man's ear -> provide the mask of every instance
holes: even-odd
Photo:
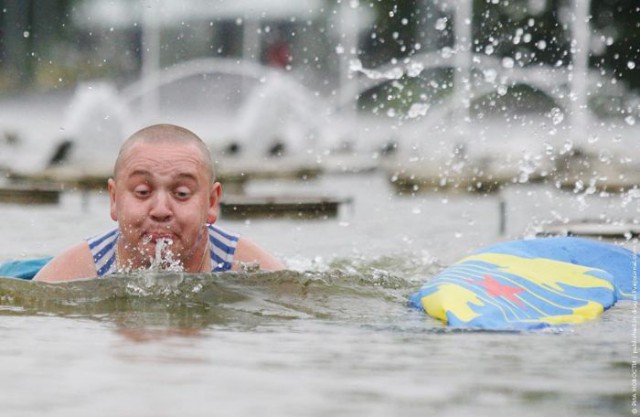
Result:
[[[209,199],[209,203],[207,217],[207,223],[212,224],[216,222],[219,214],[219,205],[222,192],[222,187],[219,182],[215,182],[211,188]]]
[[[110,178],[108,181],[108,189],[110,200],[110,213],[112,220],[117,221],[118,221],[117,216],[117,209],[115,196],[116,192],[116,184],[114,180],[115,179]]]

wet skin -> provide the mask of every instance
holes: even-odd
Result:
[[[186,271],[193,272],[210,269],[206,229],[206,223],[214,223],[217,217],[221,187],[219,183],[213,183],[205,168],[199,148],[193,144],[167,143],[146,143],[142,140],[129,148],[124,156],[115,180],[109,180],[108,187],[110,195],[112,219],[119,222],[122,235],[118,244],[118,250],[121,266],[136,268],[148,267],[155,252],[155,247],[159,239],[168,239],[173,242],[169,247],[175,258],[181,261]]]
[[[190,273],[211,271],[213,266],[209,251],[207,223],[214,224],[217,219],[222,186],[211,178],[213,169],[206,145],[192,133],[177,126],[160,124],[145,128],[130,137],[124,144],[116,164],[114,176],[108,183],[111,218],[117,222],[121,233],[116,248],[116,265],[118,269],[130,270],[154,268],[174,270],[178,268]],[[33,280],[51,282],[91,278],[98,276],[94,256],[87,241],[82,241],[56,256],[39,271]],[[248,239],[241,237],[236,241],[231,270],[236,271],[246,265],[259,265],[259,269],[272,271],[284,269],[285,264]],[[156,251],[166,246],[168,250],[160,254],[161,260],[155,259]]]

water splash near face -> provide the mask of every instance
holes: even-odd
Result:
[[[154,257],[151,258],[151,263],[149,267],[149,271],[162,271],[181,272],[185,270],[180,260],[174,258],[174,254],[170,247],[173,245],[173,240],[169,238],[161,238],[156,240],[155,251]]]

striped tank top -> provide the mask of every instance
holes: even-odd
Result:
[[[219,227],[211,224],[207,225],[209,238],[209,247],[212,264],[212,272],[219,272],[228,271],[232,268],[232,263],[239,235],[224,230]],[[106,233],[87,239],[92,256],[95,263],[98,277],[100,277],[117,272],[116,259],[116,248],[120,233],[117,228]]]

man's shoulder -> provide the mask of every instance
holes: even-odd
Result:
[[[260,269],[265,270],[280,270],[285,268],[285,265],[280,260],[276,258],[261,247],[249,239],[243,237],[238,240],[236,247],[234,269],[237,269],[239,263],[255,263],[259,265]]]
[[[34,280],[51,282],[56,281],[63,281],[84,278],[89,278],[96,277],[97,273],[92,254],[87,241],[83,241],[71,247],[59,255],[55,257],[42,268],[34,278]]]

